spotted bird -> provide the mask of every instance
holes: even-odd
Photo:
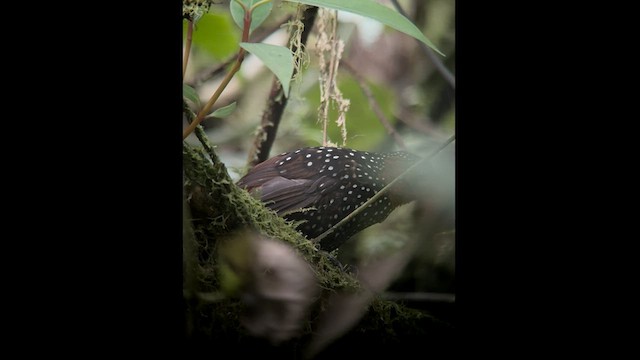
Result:
[[[305,220],[298,228],[309,240],[315,238],[357,209],[384,187],[421,158],[406,152],[377,153],[344,148],[328,147],[320,146],[300,149],[275,156],[257,165],[238,181],[238,185],[260,198],[265,205],[288,220],[298,221]],[[352,236],[362,230],[376,223],[382,222],[398,206],[414,200],[407,195],[408,184],[402,179],[383,196],[352,219],[321,240],[320,246],[323,250],[330,251],[340,246]]]

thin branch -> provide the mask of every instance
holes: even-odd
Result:
[[[245,50],[241,48],[237,59],[233,67],[227,74],[219,86],[216,90],[213,95],[204,107],[198,114],[196,118],[183,133],[183,139],[193,132],[197,125],[199,125],[204,118],[206,114],[210,111],[212,107],[218,99],[222,92],[230,82],[234,75],[239,69],[245,54]]]
[[[284,96],[284,92],[280,83],[276,78],[274,78],[266,107],[261,120],[261,127],[254,141],[253,148],[249,151],[248,162],[248,166],[252,167],[261,162],[265,161],[269,156],[270,151],[274,141],[281,118],[288,101],[288,98]],[[314,23],[318,9],[318,7],[312,6],[305,9],[302,15],[302,22],[304,27],[302,31],[300,42],[303,46],[305,45]],[[295,45],[291,51],[296,54],[299,50]],[[294,67],[294,72],[292,77],[295,77],[298,71],[298,67]]]
[[[370,88],[364,79],[349,62],[343,59],[342,62],[343,68],[349,72],[357,82],[364,94],[367,98],[370,106],[389,135],[391,136],[401,149],[406,150],[406,145],[399,134],[390,123],[374,96]]]
[[[338,228],[356,216],[370,205],[374,203],[386,193],[390,188],[407,174],[411,172],[421,164],[431,159],[449,144],[455,140],[455,134],[424,158],[414,164],[378,192],[366,202],[336,224],[312,240],[314,242],[319,242]]]
[[[194,77],[194,79],[189,85],[196,87],[209,80],[217,76],[235,60],[235,57],[231,57],[213,68],[202,71]],[[292,14],[287,16],[270,27],[263,29],[260,27],[259,33],[254,32],[251,37],[251,42],[257,43],[261,42],[276,31],[278,30],[292,18]]]
[[[188,24],[186,40],[186,45],[184,50],[183,61],[183,79],[184,79],[186,72],[188,62],[189,58],[192,41],[193,26],[193,21],[188,21]]]
[[[246,52],[244,48],[240,48],[236,61],[231,69],[227,74],[210,99],[204,107],[198,114],[196,118],[183,133],[183,140],[194,131],[194,130],[202,121],[211,109],[233,77],[236,72],[238,72],[245,57]],[[251,11],[245,11],[243,32],[242,39],[243,43],[248,41],[251,22]],[[245,8],[246,8],[240,1],[239,3]]]
[[[424,43],[418,40],[416,40],[423,51],[431,61],[437,70],[451,87],[455,91],[455,78],[452,74],[444,65],[436,53]],[[391,1],[398,12],[405,17],[408,18],[408,16],[401,6],[397,0],[391,0]]]
[[[201,126],[197,126],[195,130],[195,134],[212,160],[216,158],[212,146],[209,142],[206,134]],[[195,115],[191,110],[185,100],[183,98],[183,113],[185,114],[187,122],[190,124],[194,121]]]
[[[441,132],[435,128],[432,124],[431,120],[427,118],[423,121],[418,121],[417,119],[411,118],[406,114],[404,116],[394,115],[394,118],[398,121],[402,122],[410,128],[427,136],[432,136],[442,140],[446,139],[446,135]]]

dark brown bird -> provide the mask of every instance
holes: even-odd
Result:
[[[376,153],[345,148],[325,147],[311,147],[280,154],[257,165],[236,183],[261,199],[265,205],[287,219],[296,221],[305,220],[298,228],[309,240],[315,238],[350,214],[417,161],[419,157],[406,152]],[[400,181],[382,197],[348,222],[321,240],[320,246],[323,250],[330,251],[340,246],[353,235],[371,225],[381,222],[398,206],[414,200],[406,195],[406,181]]]

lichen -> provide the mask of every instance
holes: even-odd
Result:
[[[192,21],[196,22],[204,14],[208,12],[210,7],[212,3],[216,2],[212,0],[183,0],[183,18]]]

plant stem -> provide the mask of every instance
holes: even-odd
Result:
[[[390,123],[373,94],[370,88],[364,79],[349,62],[343,59],[342,62],[342,67],[350,73],[356,81],[365,96],[368,100],[370,106],[387,132],[402,150],[406,150],[406,146],[402,138]]]
[[[193,23],[192,21],[188,21],[188,24],[186,40],[186,45],[184,50],[183,63],[183,81],[184,79],[189,58],[192,41]]]
[[[196,118],[185,130],[183,134],[183,140],[194,131],[195,128],[201,123],[205,116],[211,109],[233,77],[235,73],[239,70],[244,59],[246,52],[243,48],[240,48],[238,55],[234,64],[212,96],[208,102],[198,114]],[[245,11],[243,32],[242,37],[242,42],[247,42],[249,37],[249,33],[251,22],[251,10]],[[246,8],[241,2],[240,4],[246,9]]]
[[[275,140],[278,128],[285,108],[289,100],[285,96],[281,85],[277,78],[274,78],[265,109],[262,116],[260,129],[255,137],[254,144],[250,150],[247,162],[248,167],[250,168],[268,159],[271,148]],[[318,7],[310,6],[303,9],[299,9],[295,19],[302,22],[303,28],[300,38],[300,47],[305,46],[314,24],[318,11]],[[302,50],[295,43],[292,47],[292,52],[297,53]],[[297,75],[301,68],[296,66],[294,69],[293,78]],[[289,43],[293,41],[295,35],[293,32],[290,36]]]
[[[223,80],[203,109],[199,112],[196,118],[183,133],[183,141],[190,134],[194,131],[194,130],[202,121],[207,113],[208,113],[220,96],[222,92],[230,82],[234,75],[240,68],[241,63],[244,56],[244,49],[240,49],[239,55],[230,71],[227,74]]]
[[[455,78],[452,74],[444,65],[438,56],[437,57],[433,50],[420,41],[418,39],[418,44],[422,50],[432,62],[436,69],[441,75],[452,89],[455,90]],[[397,0],[391,0],[391,1],[398,12],[406,18],[408,19],[407,15]]]

